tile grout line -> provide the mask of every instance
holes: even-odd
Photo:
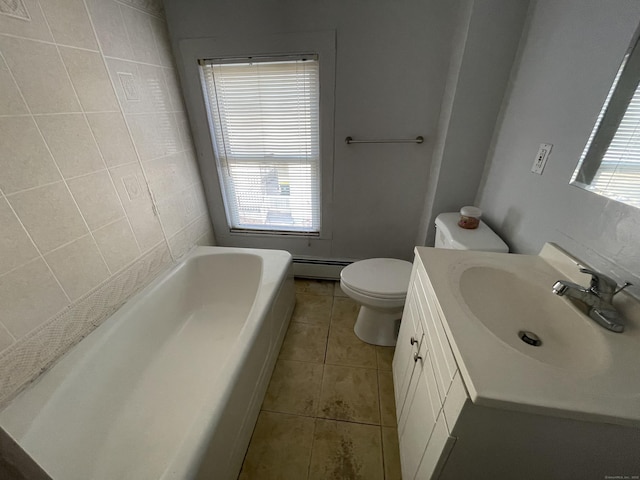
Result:
[[[39,257],[45,264],[48,270],[61,290],[68,303],[70,303],[71,299],[59,280],[46,260],[41,250],[36,244],[32,236],[15,210],[5,193],[4,197],[12,212],[35,249]],[[10,66],[6,61],[4,55],[0,50],[0,57],[7,67],[8,72],[15,85],[18,92],[29,114],[30,120],[36,127],[54,163],[60,176],[62,177],[58,167],[53,158],[38,126],[32,114],[31,108],[25,98],[21,88],[16,79]],[[38,3],[38,7],[42,11],[40,6]]]
[[[93,241],[94,245],[98,252],[107,270],[110,278],[113,274],[101,250],[98,246],[97,242],[86,219],[84,214],[80,208],[76,199],[68,184],[67,180],[62,173],[57,161],[46,140],[46,139],[34,117],[33,120],[48,151],[60,175],[68,193],[71,197],[74,204]],[[56,42],[54,45],[59,59],[63,67],[70,85],[74,93],[76,101],[80,109],[78,113],[82,114],[87,127],[90,129],[88,122],[84,113],[84,108],[80,99],[76,88],[72,80],[67,66],[62,56],[59,46]],[[39,8],[50,34],[55,41],[54,35],[46,15],[40,4],[37,4]],[[82,236],[73,241],[76,241],[84,236]],[[96,143],[96,148],[99,150]]]
[[[121,100],[118,95],[114,84],[114,80],[111,75],[107,64],[102,45],[97,33],[91,13],[86,2],[88,0],[82,0],[87,13],[92,30],[97,41],[102,63],[107,73],[111,87],[121,112],[128,133],[139,163],[145,183],[145,188],[149,194],[152,205],[154,215],[157,219],[163,236],[163,240],[168,250],[173,261],[177,260],[176,259],[171,249],[164,225],[159,211],[156,199],[151,189],[149,179],[146,171],[138,148],[134,139],[130,125]],[[118,8],[124,26],[124,18],[120,3]],[[125,32],[127,36],[128,44],[131,47],[131,40],[125,26]]]

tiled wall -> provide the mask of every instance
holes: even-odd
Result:
[[[196,243],[211,243],[213,238],[180,89],[170,49],[160,0],[0,0],[0,403],[37,372],[100,320],[134,291]],[[118,294],[96,310],[90,303],[115,289]],[[72,335],[63,333],[73,317]],[[27,355],[32,359],[26,364],[14,361]],[[43,343],[52,342],[52,335],[61,337],[44,349]]]

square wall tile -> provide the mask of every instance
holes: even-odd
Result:
[[[152,114],[127,114],[127,121],[130,127],[135,146],[142,161],[152,160],[180,152],[183,148],[175,118],[172,113],[154,113]]]
[[[15,82],[11,76],[9,69],[2,57],[0,55],[0,115],[16,115],[28,113],[27,107],[19,91]]]
[[[140,253],[135,237],[127,219],[123,218],[119,220],[94,231],[93,235],[100,250],[109,268],[112,272],[116,272],[135,260]]]
[[[81,114],[62,114],[60,115],[49,115],[36,117],[36,121],[59,168],[65,178],[73,177],[94,172],[106,168],[83,113]]]
[[[148,96],[154,111],[159,112],[169,112],[173,110],[168,89],[165,79],[163,68],[156,66],[139,64],[138,69],[141,77],[141,81]]]
[[[141,208],[147,208],[151,209],[153,205],[150,196],[142,169],[137,162],[110,168],[109,171],[112,179],[123,206],[127,214]]]
[[[129,133],[123,117],[120,112],[115,112],[111,113],[90,113],[86,115],[105,162],[108,167],[112,167],[137,161],[137,156]]]
[[[90,229],[94,230],[114,221],[124,217],[124,212],[108,171],[103,170],[98,172],[68,180],[68,186]]]
[[[0,275],[29,261],[38,256],[38,252],[7,202],[4,198],[0,197]]]
[[[60,51],[83,108],[85,112],[118,111],[119,106],[105,67],[102,56],[98,53],[66,47],[60,47]]]
[[[31,117],[1,117],[0,122],[0,167],[0,187],[4,193],[8,194],[61,180],[60,174],[35,123]]]
[[[105,56],[109,56],[127,59],[132,59],[132,50],[128,38],[120,8],[118,3],[114,1],[96,0],[87,0],[90,16],[93,22],[100,45]]]
[[[63,182],[56,183],[17,193],[7,198],[35,243],[42,253],[46,253],[52,250],[89,233],[80,213],[71,195]]]
[[[160,59],[156,45],[156,42],[151,23],[151,16],[138,10],[121,5],[121,9],[124,20],[124,24],[128,35],[133,52],[133,59],[138,62],[142,62],[156,65],[160,65]]]
[[[46,255],[45,259],[56,277],[71,300],[74,301],[98,285],[109,277],[110,273],[91,235],[87,235],[75,241],[51,252]]]
[[[22,337],[58,312],[67,305],[69,301],[42,259],[39,258],[0,277],[0,305],[2,305],[2,322],[9,332],[17,339]]]
[[[17,0],[5,1],[0,2],[0,33],[9,34],[38,40],[51,41],[53,40],[39,4],[38,0]]]
[[[188,228],[185,228],[177,233],[170,237],[169,236],[168,242],[172,257],[177,260],[178,259],[188,252],[192,245],[193,245],[190,241]]]
[[[94,50],[98,49],[97,43],[83,0],[47,0],[40,3],[54,37],[56,43]]]
[[[175,111],[179,111],[184,112],[185,110],[183,97],[179,79],[177,71],[173,68],[164,68],[164,74],[171,102],[172,108]]]
[[[80,108],[75,93],[57,49],[54,45],[19,38],[7,37],[0,37],[0,49],[23,94],[28,105],[33,113],[60,113],[79,112]]]
[[[170,196],[175,194],[186,188],[188,184],[182,180],[182,174],[185,173],[183,166],[184,158],[179,154],[175,154],[164,157],[161,157],[147,162],[143,165],[149,182],[150,187],[156,199],[166,199]]]
[[[177,126],[179,130],[181,140],[184,148],[188,148],[187,146],[193,143],[190,127],[187,117],[185,112],[174,112],[175,119]]]
[[[2,323],[0,323],[0,352],[14,343],[14,338]]]
[[[172,236],[187,226],[185,211],[183,200],[180,195],[175,195],[162,201],[157,204],[161,222],[167,236]]]
[[[168,30],[165,20],[155,17],[150,17],[150,23],[158,53],[159,59],[159,63],[164,66],[172,66],[174,63]]]
[[[151,248],[155,246],[165,238],[158,218],[154,211],[152,206],[142,205],[127,212],[134,234],[142,252],[146,252]]]
[[[122,60],[106,58],[107,68],[117,96],[121,104],[124,113],[149,113],[153,112],[153,105],[147,93],[138,68],[138,64],[131,62]]]

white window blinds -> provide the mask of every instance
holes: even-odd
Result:
[[[311,55],[296,58],[274,59],[214,60],[201,61],[202,78],[209,111],[209,119],[228,222],[231,230],[242,231],[250,230],[317,234],[320,230],[319,89],[319,71],[317,58]]]
[[[591,183],[591,187],[597,191],[604,192],[608,197],[618,199],[632,205],[640,206],[640,190],[638,186],[640,179],[640,86],[635,92],[621,120],[616,132],[601,161],[600,166]]]

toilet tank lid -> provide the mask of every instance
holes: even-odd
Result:
[[[355,262],[349,265],[342,270],[340,275],[343,282],[357,290],[367,292],[372,294],[390,296],[401,296],[406,295],[411,274],[412,264],[403,260],[388,258],[373,258]]]
[[[473,250],[495,252],[507,253],[509,249],[505,242],[481,220],[477,229],[465,229],[458,226],[460,215],[457,211],[450,213],[443,213],[437,216],[435,223],[437,228],[450,239],[454,248],[465,250]]]

